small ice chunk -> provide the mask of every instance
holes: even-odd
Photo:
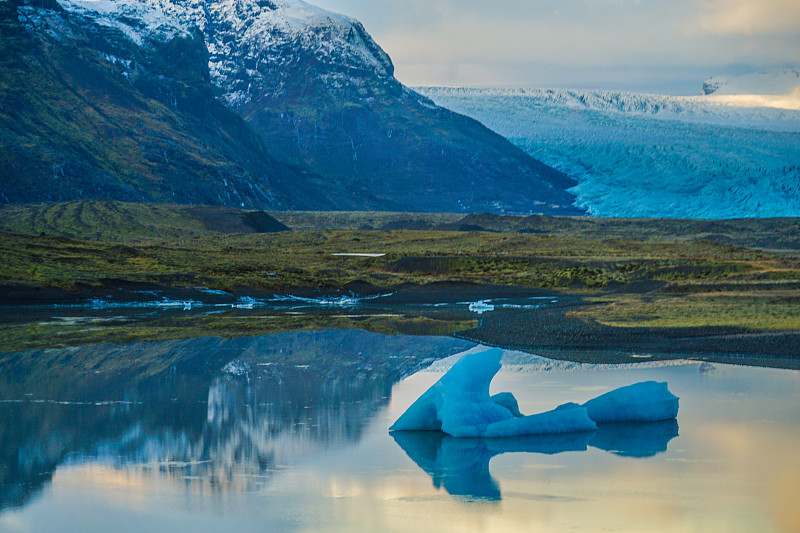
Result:
[[[476,313],[480,315],[486,312],[493,311],[495,310],[495,306],[487,301],[481,300],[482,301],[473,302],[469,303],[468,307],[469,311]]]
[[[644,422],[668,420],[676,418],[679,406],[679,399],[669,392],[666,382],[647,381],[638,383],[611,391],[585,403],[590,418],[598,423],[621,422]]]

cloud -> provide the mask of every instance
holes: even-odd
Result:
[[[619,88],[630,84],[623,79],[645,79],[678,75],[697,84],[710,75],[733,73],[726,66],[737,70],[749,65],[753,69],[797,64],[800,53],[800,0],[502,0],[498,2],[474,0],[308,0],[324,8],[358,18],[394,61],[398,78],[408,84],[523,85],[551,84],[556,86],[601,83],[606,87],[614,85],[613,76],[620,79]]]
[[[704,4],[701,9],[698,21],[694,25],[703,31],[713,35],[724,36],[742,35],[793,34],[800,40],[800,3],[796,0],[713,0]]]

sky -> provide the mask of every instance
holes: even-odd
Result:
[[[713,75],[739,75],[766,69],[800,66],[800,0],[496,0],[492,2],[484,0],[307,0],[320,7],[358,19],[394,61],[397,79],[408,85],[565,87],[647,91],[668,94],[699,94],[704,80]]]

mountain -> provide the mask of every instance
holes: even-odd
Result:
[[[702,88],[703,95],[782,95],[794,92],[800,91],[800,69],[787,69],[778,70],[766,70],[739,76],[712,76],[704,82]]]
[[[586,208],[589,215],[607,217],[653,217],[709,219],[791,217],[800,216],[800,110],[745,106],[736,102],[727,105],[713,96],[678,97],[620,92],[580,90],[419,88],[420,92],[433,99],[436,103],[473,117],[505,136],[522,149],[577,179],[579,184],[570,190],[577,196],[576,205]]]
[[[403,86],[394,78],[392,62],[357,21],[327,12],[296,0],[0,0],[0,200],[7,202],[46,201],[91,198],[220,205],[260,209],[373,209],[415,211],[493,211],[580,214],[567,190],[575,181],[532,157],[474,120],[447,110]]]
[[[147,38],[141,45],[83,15],[68,14],[54,2],[37,3],[39,7],[8,1],[0,2],[0,184],[0,198],[6,202],[52,201],[77,198],[110,198],[195,204],[220,204],[251,207],[289,207],[288,196],[279,192],[281,181],[300,184],[300,174],[266,152],[264,143],[240,117],[217,100],[209,84],[205,45],[199,33],[181,33],[170,39]]]

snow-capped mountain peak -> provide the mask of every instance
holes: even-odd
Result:
[[[151,39],[166,41],[182,34],[188,34],[193,26],[203,32],[209,54],[209,69],[212,81],[220,90],[222,100],[236,108],[269,95],[279,95],[286,88],[283,70],[292,63],[311,60],[331,69],[327,81],[336,87],[358,84],[359,73],[391,79],[394,71],[390,58],[373,40],[358,21],[342,15],[334,14],[298,0],[57,0],[66,11],[93,17],[97,23],[118,29],[139,46]]]

